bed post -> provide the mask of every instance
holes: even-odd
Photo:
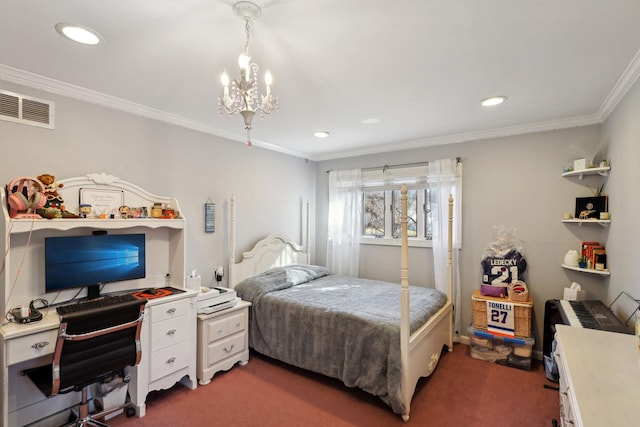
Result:
[[[410,336],[409,313],[410,302],[409,297],[408,268],[408,248],[407,225],[407,186],[403,184],[401,190],[401,207],[402,211],[401,222],[401,231],[402,235],[401,242],[401,308],[400,331],[400,344],[402,373],[401,386],[402,399],[405,407],[405,413],[401,416],[405,422],[409,420],[409,413],[412,394],[410,377],[409,352],[409,340]]]
[[[230,202],[230,247],[228,275],[228,283],[229,287],[233,287],[234,282],[235,278],[233,276],[235,272],[234,267],[236,257],[235,250],[235,195],[232,194]]]
[[[453,242],[453,204],[454,200],[451,194],[449,198],[449,202],[448,233],[448,256],[447,260],[448,276],[448,294],[451,301],[453,302],[453,272],[452,270],[453,266],[452,262]]]
[[[306,208],[306,259],[306,263],[307,265],[311,264],[310,249],[310,203],[307,199]]]

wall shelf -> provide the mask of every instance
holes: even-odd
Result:
[[[570,266],[565,264],[561,264],[562,268],[564,268],[570,270],[577,271],[583,273],[587,273],[599,275],[604,276],[610,276],[610,273],[611,274],[609,270],[599,270],[584,268]]]
[[[11,233],[27,233],[32,231],[47,230],[57,230],[66,231],[74,229],[86,228],[97,229],[113,230],[133,227],[160,228],[166,228],[178,230],[185,228],[185,222],[183,218],[173,219],[155,219],[151,218],[139,219],[89,219],[75,218],[73,219],[11,219],[10,222]]]
[[[561,177],[577,177],[580,179],[587,175],[595,175],[608,176],[609,172],[611,168],[609,165],[605,167],[597,167],[580,170],[572,171],[563,173]]]
[[[585,175],[594,176],[607,177],[611,168],[609,165],[605,167],[596,167],[562,173],[562,177],[577,177],[581,180]],[[578,226],[582,226],[584,224],[598,224],[603,227],[607,227],[611,224],[611,219],[603,220],[597,218],[583,219],[574,218],[570,219],[562,219],[562,223],[573,224],[578,224]],[[602,276],[610,276],[611,272],[607,269],[603,270],[598,270],[591,268],[584,268],[576,267],[565,264],[561,264],[562,268],[582,273],[592,274]]]
[[[572,219],[563,219],[562,222],[565,223],[570,223],[577,224],[580,226],[585,223],[590,224],[598,224],[604,227],[608,227],[612,220],[586,219],[588,220]]]

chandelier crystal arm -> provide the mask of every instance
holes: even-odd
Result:
[[[248,139],[247,146],[251,146],[250,133],[252,119],[256,112],[260,112],[261,117],[278,109],[278,98],[272,94],[272,86],[273,78],[270,72],[266,72],[264,78],[266,91],[265,95],[259,95],[258,78],[259,66],[251,61],[251,56],[249,52],[249,47],[251,28],[251,20],[261,15],[261,9],[254,3],[247,1],[241,1],[234,4],[233,8],[236,14],[244,19],[246,39],[244,50],[239,56],[238,63],[240,70],[240,78],[231,80],[225,71],[220,78],[223,86],[223,93],[218,99],[219,106],[218,110],[220,115],[224,113],[231,115],[239,113],[243,116]]]

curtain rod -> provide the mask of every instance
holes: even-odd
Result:
[[[361,167],[361,171],[370,171],[380,169],[382,169],[383,172],[389,169],[407,167],[422,166],[426,166],[430,163],[427,161],[424,162],[417,162],[400,164],[390,165],[386,164],[381,166],[362,168]],[[461,157],[456,157],[457,164],[462,162]],[[326,173],[329,173],[333,170],[327,170]]]

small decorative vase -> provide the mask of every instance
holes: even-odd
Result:
[[[579,262],[578,255],[576,250],[568,250],[564,258],[564,264],[568,265],[569,266],[575,267],[579,266]]]

